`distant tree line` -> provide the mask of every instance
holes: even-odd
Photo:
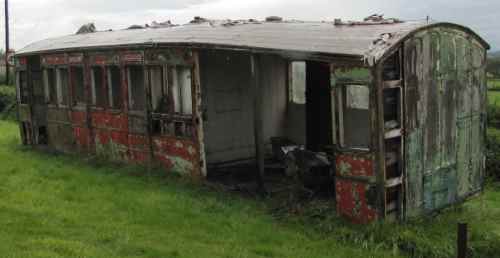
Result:
[[[496,58],[489,58],[488,60],[487,67],[487,71],[489,75],[494,77],[496,78],[500,78],[500,58],[498,57]]]

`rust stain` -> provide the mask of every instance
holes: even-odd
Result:
[[[354,182],[349,180],[337,179],[336,186],[336,194],[337,210],[338,214],[348,219],[354,223],[361,224],[371,223],[377,219],[377,212],[374,206],[369,205],[367,196],[371,194],[370,189],[370,185],[367,184]]]
[[[341,154],[336,156],[336,170],[338,176],[364,176],[371,177],[375,175],[373,168],[373,161],[370,156],[366,157],[362,156],[343,154]]]

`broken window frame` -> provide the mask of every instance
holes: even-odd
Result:
[[[336,97],[338,111],[337,115],[338,123],[338,134],[337,141],[340,148],[344,150],[366,151],[370,151],[371,147],[371,132],[372,134],[371,125],[371,110],[372,106],[371,95],[371,89],[369,84],[360,83],[356,83],[342,83],[338,84],[336,91],[337,99]],[[366,88],[368,92],[366,98],[368,101],[368,106],[358,109],[365,110],[367,113],[366,126],[368,130],[367,135],[368,140],[366,144],[362,146],[358,146],[346,143],[346,139],[345,134],[346,130],[345,119],[346,106],[343,104],[346,104],[347,93],[345,92],[349,86],[367,87]]]
[[[291,103],[299,105],[305,105],[307,101],[306,100],[306,89],[307,81],[306,77],[307,73],[307,65],[306,61],[300,60],[291,60],[293,61],[289,61],[288,70],[288,79],[289,77],[288,84],[288,102]],[[303,84],[303,90],[301,89],[299,95],[300,93],[300,97],[296,97],[298,92],[297,87],[295,87],[295,82],[297,78],[295,76],[294,69],[294,65],[298,64],[303,65],[303,72],[301,71],[303,78],[301,78],[301,85]],[[302,83],[302,79],[303,79],[303,83]]]
[[[83,65],[73,65],[69,67],[70,77],[70,83],[72,91],[71,94],[71,100],[72,106],[76,106],[75,107],[79,106],[81,107],[86,105],[86,82],[85,69]],[[77,69],[81,69],[81,85],[78,85],[78,79],[76,75],[76,71]],[[78,90],[81,90],[81,96],[78,96]],[[81,86],[81,89],[78,88],[78,86]]]
[[[151,93],[152,122],[151,127],[151,131],[154,136],[174,136],[178,138],[193,139],[195,135],[193,123],[193,75],[194,71],[192,66],[171,65],[152,65],[147,67],[148,81]],[[165,110],[154,110],[154,94],[158,89],[154,90],[153,67],[162,67],[162,84],[160,87],[163,97],[167,103],[165,103]],[[184,81],[181,81],[182,76],[186,76]],[[157,103],[161,104],[161,100]]]
[[[122,70],[120,66],[116,65],[106,65],[104,68],[107,88],[108,106],[111,110],[120,110],[124,107],[124,103],[123,99],[124,97],[122,83]],[[114,84],[113,77],[113,73],[112,69],[117,69],[118,73],[118,84]],[[120,90],[118,95],[116,89]],[[113,87],[118,86],[118,88]]]
[[[103,66],[101,66],[96,65],[90,67],[90,75],[91,97],[91,101],[90,103],[93,108],[98,109],[105,109],[107,106],[108,93],[106,89],[106,83],[105,78],[106,78],[105,74],[105,70]],[[95,71],[99,69],[101,77],[99,81],[100,81],[100,89],[97,89],[96,80],[96,76]]]
[[[146,80],[147,76],[146,71],[146,66],[140,65],[130,64],[125,67],[126,75],[127,79],[128,95],[129,107],[129,111],[136,112],[147,112],[147,100],[146,87],[147,83]],[[142,73],[142,86],[140,90],[144,93],[140,96],[135,92],[134,88],[137,86],[133,85],[131,70],[133,68],[138,68]],[[142,102],[141,107],[138,108],[137,105],[138,101],[135,100],[142,96]]]

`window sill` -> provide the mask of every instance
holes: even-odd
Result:
[[[120,109],[108,109],[109,112],[113,114],[120,114],[124,112]]]
[[[85,105],[81,105],[79,104],[74,106],[73,105],[73,109],[79,111],[84,111],[86,110],[86,106]]]
[[[401,134],[401,129],[395,129],[385,132],[385,136],[384,134],[385,139],[391,139],[399,137],[401,137],[402,133]]]
[[[338,146],[337,151],[341,152],[345,152],[345,153],[349,152],[366,153],[370,153],[371,151],[371,149],[370,148],[354,147],[339,147]]]
[[[147,112],[144,110],[129,110],[129,114],[136,115],[146,115]]]
[[[105,111],[105,109],[101,107],[91,106],[91,111]]]

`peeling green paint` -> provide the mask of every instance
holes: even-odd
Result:
[[[106,144],[101,143],[100,139],[96,136],[95,144],[96,150],[96,154],[102,157],[115,161],[123,161],[125,160],[123,154],[125,149],[126,152],[127,147],[119,144],[110,139],[108,143]]]
[[[190,172],[193,171],[194,168],[192,163],[181,158],[177,157],[170,157],[168,158],[172,160],[173,166],[172,171],[176,173],[184,176],[185,175],[190,175]]]
[[[406,157],[407,193],[406,214],[410,217],[438,209],[462,199],[481,189],[483,169],[482,162],[484,155],[484,119],[482,119],[485,108],[484,104],[485,94],[484,66],[481,61],[485,51],[476,40],[460,31],[448,28],[437,28],[420,32],[405,43],[405,80],[406,92],[405,103],[407,112]]]
[[[353,83],[358,84],[370,84],[372,81],[372,75],[370,69],[361,67],[335,67],[331,75],[331,83],[332,87],[336,87],[339,84]]]

